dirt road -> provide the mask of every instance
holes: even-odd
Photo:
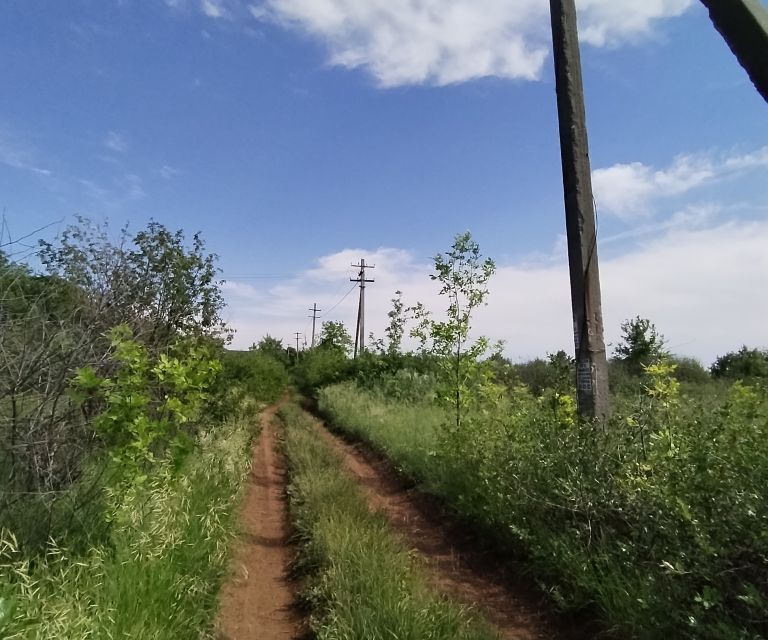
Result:
[[[253,448],[253,462],[247,483],[241,515],[241,534],[234,554],[231,577],[221,591],[219,612],[216,623],[217,637],[223,640],[287,640],[297,637],[301,632],[301,619],[292,607],[294,596],[292,587],[286,576],[292,555],[288,540],[288,530],[283,490],[285,482],[283,468],[275,449],[275,433],[272,419],[282,400],[263,412],[261,416],[261,433]]]

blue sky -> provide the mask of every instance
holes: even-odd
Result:
[[[41,235],[51,236],[77,212],[138,230],[151,216],[173,228],[202,232],[210,249],[220,254],[237,346],[246,346],[267,332],[282,338],[307,328],[306,310],[314,301],[327,310],[348,291],[349,264],[364,256],[377,265],[369,295],[367,327],[380,334],[393,290],[440,308],[429,278],[429,256],[448,248],[455,233],[468,229],[499,265],[488,308],[478,317],[477,330],[507,341],[507,354],[520,359],[571,345],[560,165],[546,0],[6,0],[0,8],[0,52],[4,98],[0,106],[0,204],[12,233],[18,236],[61,219]],[[743,343],[768,346],[768,257],[768,109],[696,1],[688,0],[578,0],[591,153],[599,220],[607,338],[615,343],[620,320],[639,314],[652,318],[675,350],[709,360]],[[354,324],[355,302],[351,294],[327,318]]]

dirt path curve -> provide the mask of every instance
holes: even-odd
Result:
[[[252,450],[252,467],[248,478],[240,517],[242,530],[234,554],[231,577],[222,589],[216,625],[217,637],[221,640],[287,640],[297,637],[301,631],[301,621],[292,608],[293,591],[286,576],[288,564],[291,558],[283,490],[285,481],[282,465],[274,450],[275,428],[272,423],[274,415],[285,397],[261,413],[261,433]]]
[[[372,509],[383,513],[409,545],[424,558],[429,578],[437,589],[452,596],[458,601],[478,609],[498,630],[500,638],[508,640],[585,640],[599,635],[594,627],[586,623],[559,620],[547,612],[548,605],[528,580],[521,580],[511,566],[501,567],[496,555],[482,549],[472,532],[446,520],[434,500],[408,488],[389,463],[363,445],[348,443],[326,430],[318,420],[319,430],[325,440],[343,455],[347,467],[358,480],[366,493]]]

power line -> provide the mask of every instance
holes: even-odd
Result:
[[[340,300],[326,311],[322,316],[318,316],[318,318],[323,318],[327,316],[332,311],[342,303],[357,286],[356,282],[344,295]]]

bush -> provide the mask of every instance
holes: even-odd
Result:
[[[738,379],[750,380],[768,378],[768,350],[750,349],[744,346],[737,352],[731,352],[717,358],[711,369],[712,375],[717,378]]]
[[[447,428],[448,416],[434,416],[435,408],[425,404],[404,405],[342,386],[327,388],[321,395],[321,408],[340,426],[371,441],[463,515],[516,548],[522,543],[552,595],[565,606],[578,609],[595,603],[609,623],[637,638],[756,639],[768,635],[768,498],[768,394],[761,388],[735,384],[723,398],[714,397],[707,405],[679,397],[679,383],[671,376],[672,366],[664,363],[650,367],[632,401],[624,402],[606,426],[572,423],[572,406],[561,405],[555,396],[538,399],[521,390],[467,417],[464,429]]]

